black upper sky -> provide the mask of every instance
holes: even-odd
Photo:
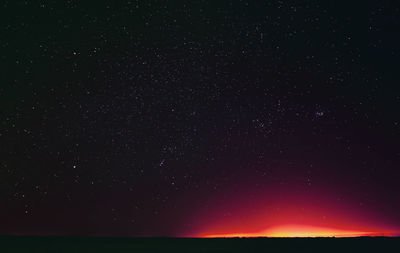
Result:
[[[90,1],[5,1],[1,3],[0,64],[0,234],[49,234],[149,236],[174,236],[192,230],[196,210],[207,210],[213,199],[270,185],[283,185],[289,190],[303,189],[312,192],[326,190],[338,198],[383,214],[392,224],[400,225],[400,148],[400,88],[399,84],[400,4],[396,1],[258,1]]]

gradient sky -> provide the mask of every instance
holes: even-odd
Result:
[[[77,1],[4,1],[0,7],[5,14],[1,15],[0,55],[2,67],[0,96],[0,234],[138,236],[183,236],[301,234],[304,230],[339,234],[345,231],[392,235],[400,232],[400,88],[399,84],[400,4],[396,1],[364,1],[355,3],[331,1],[172,1],[104,1],[88,4]]]

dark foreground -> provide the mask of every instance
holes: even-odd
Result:
[[[381,237],[339,238],[250,238],[210,239],[188,238],[106,238],[74,237],[57,237],[9,236],[0,236],[0,252],[54,252],[58,253],[65,252],[171,252],[400,252],[400,237],[394,238]]]

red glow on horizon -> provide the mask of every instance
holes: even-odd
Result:
[[[201,236],[207,238],[221,238],[244,237],[349,237],[372,236],[398,236],[397,232],[389,231],[359,231],[343,230],[332,228],[311,226],[307,225],[301,225],[293,224],[291,225],[285,225],[273,227],[269,229],[255,233],[243,233],[221,234],[212,234]]]
[[[242,199],[235,195],[230,199],[219,200],[213,199],[214,204],[201,212],[196,216],[197,228],[184,236],[190,236],[207,238],[226,237],[349,237],[372,236],[400,236],[400,229],[390,224],[382,214],[379,215],[363,207],[342,202],[335,202],[334,198],[321,194],[313,195],[296,192],[295,194],[279,195],[273,195],[261,194],[251,199],[241,196]]]

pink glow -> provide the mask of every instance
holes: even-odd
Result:
[[[338,201],[331,196],[320,193],[313,195],[298,191],[293,194],[280,193],[275,195],[269,194],[243,194],[240,198],[233,196],[220,201],[216,198],[212,200],[214,205],[203,210],[197,214],[197,225],[195,230],[184,236],[207,237],[347,237],[370,236],[400,236],[400,230],[384,220],[384,214],[377,213],[359,205],[352,205],[342,201]]]

